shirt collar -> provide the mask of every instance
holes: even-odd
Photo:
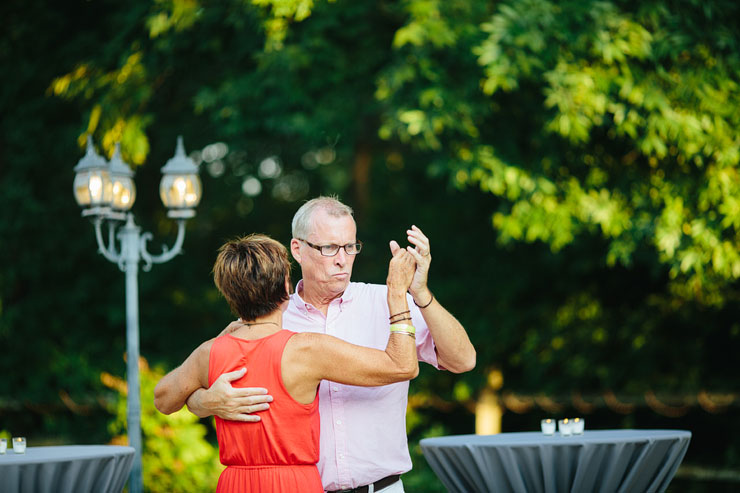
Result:
[[[308,311],[307,307],[312,305],[305,302],[299,294],[299,290],[303,287],[303,280],[301,279],[296,285],[294,293],[291,297],[291,301],[298,310],[303,313],[307,313]],[[354,298],[355,292],[354,283],[350,282],[342,295],[338,299],[332,302],[338,301],[341,307],[344,303],[351,302]]]

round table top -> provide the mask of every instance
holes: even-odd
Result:
[[[122,455],[133,455],[135,452],[134,448],[126,446],[104,445],[76,445],[54,446],[27,447],[25,453],[19,454],[14,452],[10,443],[5,455],[0,454],[0,467],[7,465],[30,464],[73,461],[88,459],[93,459],[103,457],[112,457]]]
[[[683,430],[651,429],[618,429],[616,430],[587,430],[582,434],[578,435],[562,436],[558,431],[553,435],[546,435],[540,432],[514,432],[491,435],[459,435],[428,438],[421,440],[422,447],[468,446],[524,446],[549,444],[558,445],[564,445],[582,443],[619,443],[638,442],[644,440],[651,440],[685,438],[691,438],[691,432]]]
[[[579,492],[583,491],[607,493],[665,492],[687,450],[692,433],[682,430],[587,430],[583,434],[563,436],[558,433],[549,436],[539,432],[502,433],[495,435],[460,435],[422,439],[420,444],[426,460],[447,489],[453,493],[501,492],[544,493]]]

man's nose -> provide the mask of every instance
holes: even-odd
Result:
[[[347,259],[347,255],[343,247],[340,247],[339,251],[337,253],[334,258],[334,261],[335,265],[340,266],[344,266],[346,262]]]

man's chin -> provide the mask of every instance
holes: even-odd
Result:
[[[331,284],[332,290],[339,293],[344,291],[348,285],[350,281],[350,274],[342,274],[340,275],[334,275],[329,281],[330,286]]]

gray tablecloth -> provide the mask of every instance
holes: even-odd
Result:
[[[557,434],[548,437],[539,432],[505,433],[494,435],[463,435],[423,439],[420,443],[424,456],[445,487],[451,492],[523,492],[527,493],[582,492],[664,492],[688,449],[691,432],[679,430],[601,430],[586,432],[582,435],[563,437]]]
[[[6,455],[0,455],[0,493],[121,493],[133,463],[135,450],[131,447],[95,445],[89,446],[71,446],[27,447],[25,454],[15,454],[10,446]]]

